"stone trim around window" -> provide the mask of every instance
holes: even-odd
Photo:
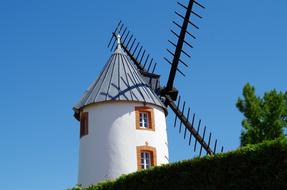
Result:
[[[154,116],[154,112],[153,108],[149,107],[135,107],[135,115],[136,129],[139,130],[155,131],[155,125]],[[143,112],[148,114],[148,128],[141,128],[140,125],[140,113]]]
[[[141,163],[141,153],[144,152],[149,152],[151,155],[151,166],[154,167],[152,166],[157,166],[157,159],[156,148],[150,146],[144,145],[146,146],[138,146],[136,147],[137,157],[137,165],[138,171],[141,171],[142,170]]]

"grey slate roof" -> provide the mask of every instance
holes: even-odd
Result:
[[[85,92],[78,104],[74,108],[75,112],[76,111],[90,104],[101,102],[110,101],[134,101],[148,103],[156,105],[161,107],[165,109],[164,105],[159,98],[143,79],[141,75],[137,69],[134,64],[131,63],[127,55],[123,51],[119,44],[118,47],[114,53],[113,53],[102,71],[99,76],[90,86]]]

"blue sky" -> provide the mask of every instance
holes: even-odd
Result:
[[[172,12],[180,9],[173,0],[144,1],[134,0],[112,1],[73,1],[19,1],[0,1],[0,100],[1,108],[0,169],[1,189],[65,189],[77,183],[77,173],[79,138],[79,124],[73,117],[72,108],[89,84],[95,79],[110,55],[107,45],[111,33],[117,22],[121,19],[152,55],[159,64],[157,72],[161,74],[164,85],[170,67],[161,58],[168,55],[164,50],[169,46],[167,40],[173,38],[168,29],[173,28],[171,21],[178,18]],[[214,1],[201,0],[207,9],[199,12],[205,17],[197,23],[201,29],[195,32],[198,40],[192,42],[195,48],[191,50],[193,58],[188,60],[190,68],[184,71],[188,77],[177,76],[176,84],[182,96],[202,120],[206,126],[227,150],[236,149],[239,145],[242,115],[236,110],[235,103],[240,95],[244,84],[248,82],[255,86],[259,95],[274,88],[286,92],[287,76],[286,52],[287,36],[287,2],[283,1],[253,0],[232,1],[228,0]],[[174,116],[170,115],[168,119],[169,126],[168,133],[169,137],[170,161],[192,158],[192,152],[185,141],[172,126]]]

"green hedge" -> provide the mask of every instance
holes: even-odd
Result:
[[[202,158],[196,158],[192,160],[179,162],[158,167],[152,169],[123,176],[114,181],[108,181],[88,188],[85,190],[171,190],[211,190],[215,189],[220,190],[235,190],[268,189],[273,190],[278,189],[283,190],[287,189],[287,139],[280,139],[278,140],[265,142],[257,145],[250,145],[232,152],[225,153],[214,156],[209,156]]]

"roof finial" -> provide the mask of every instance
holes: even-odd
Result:
[[[117,35],[117,47],[115,53],[123,53],[123,52],[121,44],[121,37],[118,33]]]
[[[117,41],[119,47],[121,44],[121,37],[118,33],[117,37]]]

